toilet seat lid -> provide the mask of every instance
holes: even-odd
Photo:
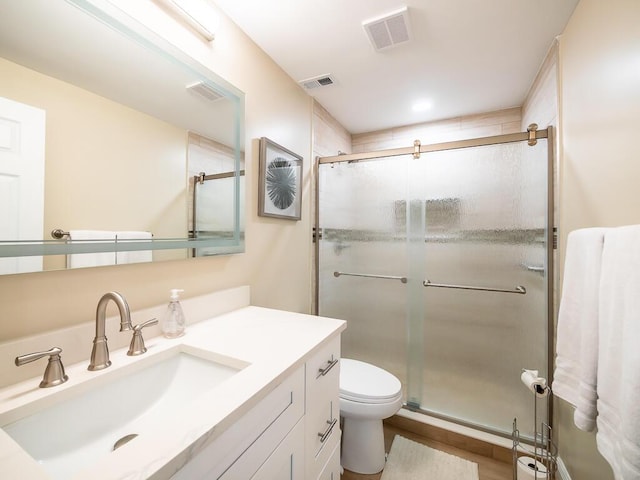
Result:
[[[383,369],[367,363],[356,360],[342,358],[340,365],[340,397],[357,402],[374,403],[385,403],[396,399],[401,393],[401,383],[395,376]]]

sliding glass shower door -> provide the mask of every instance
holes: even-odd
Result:
[[[392,372],[405,384],[406,380],[408,295],[406,285],[401,280],[408,261],[404,216],[408,182],[408,169],[411,156],[402,156],[368,162],[324,165],[320,168],[320,223],[323,235],[319,243],[319,314],[349,320],[348,332],[343,336],[342,350],[350,357],[375,364]]]
[[[412,196],[424,200],[426,217],[422,257],[425,273],[422,296],[411,300],[423,302],[424,314],[420,328],[423,336],[422,363],[423,367],[420,407],[435,413],[509,433],[514,416],[525,432],[531,428],[532,395],[520,382],[521,368],[538,369],[546,377],[547,361],[546,244],[547,180],[546,141],[535,146],[520,142],[430,153],[413,167]]]
[[[533,429],[532,395],[520,381],[521,368],[537,369],[546,377],[548,366],[547,278],[548,168],[546,139],[531,147],[526,141],[428,152],[415,159],[411,155],[350,163],[321,164],[319,168],[319,225],[323,236],[319,243],[319,314],[349,320],[343,339],[343,356],[371,362],[394,373],[403,383],[406,403],[413,408],[499,433],[509,433],[515,416],[523,433]]]

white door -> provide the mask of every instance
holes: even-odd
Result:
[[[44,219],[44,185],[45,111],[31,106],[0,97],[0,206],[0,241],[11,240],[42,240]],[[24,257],[0,258],[0,274],[32,272],[42,270],[42,257],[38,256]]]

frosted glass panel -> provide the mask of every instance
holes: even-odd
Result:
[[[202,183],[195,182],[192,188],[195,188],[194,208],[190,212],[192,230],[190,234],[193,238],[202,239],[214,239],[244,242],[244,216],[239,216],[237,211],[228,208],[228,202],[229,198],[235,198],[241,207],[239,211],[244,211],[244,196],[239,194],[245,189],[245,178],[243,174],[237,177],[233,175],[229,176],[223,174],[219,177],[206,180]],[[207,247],[195,249],[195,256],[202,256],[219,254],[220,247]]]
[[[521,368],[536,369],[547,377],[547,216],[547,141],[539,140],[535,148],[521,142],[421,154],[421,158],[399,157],[356,163],[320,165],[319,218],[322,235],[319,245],[319,314],[348,320],[348,327],[343,337],[343,355],[372,363],[393,372],[402,381],[406,402],[421,409],[498,432],[510,433],[514,416],[524,437],[533,434],[533,396],[520,381]],[[526,287],[526,295],[422,286],[424,280],[439,284],[515,290],[518,285]],[[406,277],[406,283],[391,279],[351,276],[345,274]],[[538,419],[546,418],[546,402],[539,402]]]
[[[400,277],[406,276],[407,252],[405,243],[407,179],[408,157],[395,157],[376,161],[356,163],[342,163],[320,166],[320,227],[323,235],[319,247],[319,315],[347,319],[348,326],[342,337],[342,356],[349,358],[355,358],[375,364],[392,372],[405,384],[406,370],[406,334],[407,286],[399,280],[342,275],[336,278],[334,272]]]
[[[196,238],[202,238],[208,236],[223,236],[233,234],[236,222],[236,217],[234,213],[229,211],[226,199],[235,197],[238,183],[243,187],[244,180],[243,176],[238,179],[232,176],[230,177],[208,180],[201,184],[196,185],[196,224],[194,230],[196,234]]]
[[[527,295],[442,288],[423,288],[424,324],[420,333],[424,339],[422,408],[499,431],[510,432],[515,416],[524,435],[533,431],[533,396],[520,382],[521,368],[538,369],[542,375],[547,376],[546,280],[543,273],[546,259],[545,237],[547,186],[546,142],[542,141],[534,148],[524,142],[433,153],[414,165],[412,197],[422,196],[426,205],[426,240],[422,258],[414,258],[425,263],[426,278],[433,283],[508,289],[523,285]]]

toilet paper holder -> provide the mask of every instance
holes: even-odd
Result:
[[[532,457],[524,456],[519,456],[516,469],[518,480],[531,480],[546,479],[550,478],[548,470],[542,462]]]
[[[513,480],[550,480],[554,478],[557,467],[557,449],[552,438],[552,429],[548,421],[548,415],[552,399],[552,392],[545,379],[537,376],[539,372],[523,369],[521,377],[522,381],[532,393],[533,399],[533,442],[522,442],[516,417],[513,421],[512,439],[513,443],[512,451],[513,457]],[[538,422],[538,402],[545,399],[547,403],[547,420]],[[542,384],[543,391],[539,391]]]

